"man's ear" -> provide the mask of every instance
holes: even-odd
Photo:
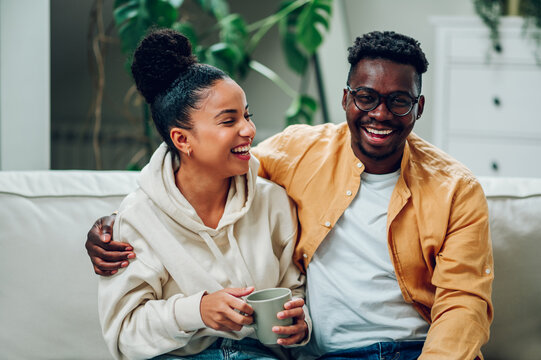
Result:
[[[170,131],[170,137],[174,145],[181,154],[184,154],[189,156],[191,152],[191,148],[189,142],[189,135],[188,130],[176,127],[172,127]]]
[[[417,113],[417,118],[418,120],[421,116],[423,112],[425,103],[425,98],[422,94],[419,99]]]
[[[344,110],[345,111],[347,107],[347,99],[348,91],[345,87],[343,90],[342,105],[342,106]]]

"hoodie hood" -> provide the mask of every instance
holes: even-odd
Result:
[[[216,229],[205,226],[193,207],[182,194],[175,184],[175,172],[180,165],[177,159],[168,148],[166,144],[162,143],[151,157],[150,161],[142,170],[138,181],[141,189],[153,202],[158,208],[179,224],[195,233],[205,232],[212,236],[214,236],[226,227],[235,223],[249,210],[254,199],[256,182],[259,165],[258,161],[253,155],[249,161],[249,170],[247,174],[235,176],[232,178],[223,215]]]
[[[193,233],[193,238],[206,243],[207,247],[235,285],[239,287],[245,287],[254,282],[240,251],[239,246],[234,234],[234,225],[250,208],[254,199],[259,162],[251,156],[248,174],[232,177],[223,215],[216,229],[212,229],[204,224],[193,207],[182,194],[175,184],[175,172],[180,165],[165,143],[162,143],[152,156],[150,161],[141,172],[139,183],[141,189],[160,210],[176,223],[185,229]],[[219,248],[215,240],[221,234],[226,237],[233,256],[227,259],[223,250]],[[161,248],[156,251],[161,252]]]

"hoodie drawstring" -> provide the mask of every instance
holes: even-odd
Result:
[[[239,279],[235,271],[231,267],[225,258],[223,254],[217,246],[214,241],[208,233],[203,231],[198,232],[200,237],[204,239],[205,242],[211,251],[216,260],[219,261],[231,280],[236,280],[235,283],[239,284],[239,287],[248,287],[247,283],[241,279]],[[231,246],[231,241],[229,238],[229,242]],[[236,249],[238,250],[238,246]]]
[[[228,226],[227,233],[229,242],[231,249],[233,249],[235,256],[237,260],[236,264],[240,267],[244,280],[248,280],[248,283],[245,282],[245,286],[256,284],[249,271],[245,261],[239,248],[237,240],[234,236],[233,232],[234,228],[233,224]]]

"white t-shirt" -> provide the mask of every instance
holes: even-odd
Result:
[[[386,228],[388,205],[399,176],[398,172],[380,175],[364,173],[361,176],[361,186],[355,198],[315,253],[307,269],[307,299],[313,324],[312,349],[321,354],[342,350],[362,347],[384,341],[425,340],[429,325],[417,312],[412,305],[405,302],[402,296],[390,258],[387,242]]]

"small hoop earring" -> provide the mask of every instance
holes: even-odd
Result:
[[[191,149],[188,149],[188,154],[187,152],[188,157],[191,157]]]

